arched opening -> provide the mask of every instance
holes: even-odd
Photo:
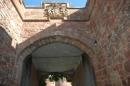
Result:
[[[34,77],[32,76],[30,76],[33,71],[32,70],[30,64],[31,63],[34,67],[37,72],[38,79],[37,81],[39,80],[39,76],[46,75],[44,74],[51,73],[60,73],[65,74],[71,77],[73,81],[74,84],[72,85],[85,86],[95,86],[95,81],[93,72],[92,63],[88,61],[90,60],[84,60],[87,61],[86,62],[83,61],[84,59],[82,58],[88,58],[90,57],[85,57],[84,54],[87,56],[86,52],[84,52],[82,48],[78,48],[78,46],[74,46],[74,44],[70,44],[66,42],[67,43],[63,42],[54,40],[50,42],[46,42],[44,38],[44,45],[37,42],[32,45],[27,49],[24,51],[22,51],[19,59],[17,60],[22,63],[24,64],[18,66],[21,67],[23,72],[21,72],[21,76],[19,80],[20,80],[21,86],[34,86],[30,84],[32,83],[31,79]],[[77,81],[75,78],[81,79],[83,81],[81,82]],[[89,62],[87,66],[89,68],[86,68],[87,67],[83,64],[87,64],[85,63],[88,62]],[[87,79],[89,83],[91,81],[93,82],[88,84],[87,85],[86,81]],[[35,85],[35,86],[39,86],[39,82],[38,81]],[[91,74],[91,77],[89,77],[85,74],[90,74]],[[33,50],[28,53],[26,50]],[[87,73],[86,73],[86,69],[88,69],[88,70]],[[40,44],[40,46],[36,45],[39,44]],[[60,36],[59,36],[59,37],[63,38]],[[48,40],[47,37],[46,40]],[[86,47],[83,45],[82,45],[82,46]],[[30,73],[30,74],[27,73],[31,72]],[[88,72],[92,72],[90,73],[88,73]],[[22,84],[25,83],[24,85]],[[26,60],[27,58],[27,62]],[[29,75],[30,77],[29,79]],[[30,58],[32,59],[29,59]]]

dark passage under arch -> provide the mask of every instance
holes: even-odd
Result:
[[[30,78],[31,74],[31,70],[32,58],[30,54],[24,61],[23,70],[22,77],[21,86],[30,86],[30,80],[31,76]]]
[[[83,53],[82,55],[82,59],[84,71],[85,81],[85,86],[96,86],[94,74],[91,61],[89,58],[89,56],[87,54]]]
[[[78,49],[77,48],[67,44],[60,43],[58,42],[59,43],[54,43],[42,46],[32,53],[24,60],[23,69],[21,84],[21,86],[33,86],[29,83],[31,83],[31,65],[33,64],[35,67],[35,69],[40,77],[42,75],[44,74],[51,73],[58,71],[57,73],[64,73],[69,75],[70,74],[73,78],[74,73],[82,62],[83,66],[83,69],[81,70],[84,70],[84,74],[81,76],[85,78],[84,79],[85,86],[96,86],[95,81],[94,72],[92,67],[92,63],[90,59],[89,60],[89,56],[82,51]],[[59,69],[55,67],[59,67],[61,69]],[[78,82],[78,86],[82,86],[79,84]],[[49,68],[45,67],[48,66]],[[72,82],[74,83],[76,82]],[[73,84],[75,85],[77,84]],[[63,65],[64,64],[66,65]],[[64,71],[65,70],[67,71]]]

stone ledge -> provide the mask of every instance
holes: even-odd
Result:
[[[87,5],[91,5],[94,6],[95,2],[94,4],[95,0],[91,0],[91,1],[89,0],[86,6],[86,7],[83,8],[79,7],[72,7],[71,8],[70,3],[66,2],[58,2],[55,4],[61,4],[58,6],[63,5],[61,8],[51,8],[51,10],[50,12],[48,8],[47,7],[47,12],[45,12],[47,4],[48,5],[54,4],[56,3],[48,2],[43,2],[42,1],[41,6],[38,7],[34,6],[31,7],[25,6],[23,2],[22,3],[19,1],[15,0],[11,0],[16,9],[21,17],[22,20],[25,21],[37,21],[41,22],[45,21],[45,22],[50,20],[54,18],[57,19],[63,19],[63,21],[88,21],[89,19],[89,17],[93,9],[91,8],[90,10]],[[69,13],[66,16],[65,11]],[[59,14],[57,10],[61,10],[60,12]],[[52,11],[52,9],[54,12],[54,14],[50,14],[53,13]],[[66,18],[63,17],[70,17],[66,19]],[[63,8],[63,9],[62,11],[61,9]],[[65,7],[65,10],[64,8],[63,7]],[[44,14],[46,13],[47,15]],[[82,18],[83,17],[85,18]]]

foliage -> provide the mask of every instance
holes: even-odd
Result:
[[[55,81],[56,82],[60,80],[61,79],[66,78],[67,83],[68,82],[71,82],[71,79],[67,77],[62,74],[57,73],[53,73],[49,75],[47,76],[49,77],[44,78],[43,81],[42,81],[40,86],[46,86],[46,81],[45,83],[46,79],[49,79],[49,81],[52,81],[50,82]]]
[[[49,77],[47,76],[45,77],[44,77],[42,81],[41,81],[39,86],[46,86],[46,79]]]

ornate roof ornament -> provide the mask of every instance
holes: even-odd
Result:
[[[51,3],[45,6],[45,14],[47,17],[54,18],[60,18],[65,17],[69,14],[68,13],[66,4],[62,3]]]

